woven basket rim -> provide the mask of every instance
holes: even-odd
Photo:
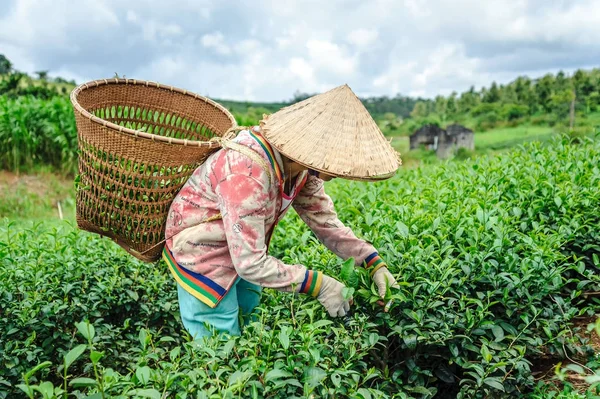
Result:
[[[208,98],[187,90],[167,85],[162,85],[157,82],[125,78],[112,78],[110,79],[100,79],[86,82],[79,85],[73,89],[70,95],[70,100],[75,110],[87,119],[95,123],[111,129],[115,131],[133,136],[176,145],[213,148],[220,146],[216,142],[208,140],[204,141],[172,138],[144,132],[124,127],[95,116],[80,105],[77,98],[82,91],[105,85],[116,84],[134,85],[158,88],[175,92],[201,100],[213,106],[225,114],[232,123],[232,128],[237,127],[237,123],[233,115],[224,107],[220,104]]]

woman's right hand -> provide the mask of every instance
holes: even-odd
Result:
[[[343,288],[345,288],[345,285],[331,277],[323,275],[323,279],[317,298],[319,302],[323,305],[331,317],[343,317],[349,312],[352,301],[352,298],[345,299],[342,293]]]

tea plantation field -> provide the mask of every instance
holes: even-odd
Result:
[[[543,145],[532,143],[501,155],[400,171],[392,180],[370,184],[342,181],[327,183],[341,219],[377,247],[402,286],[389,313],[381,312],[368,277],[358,269],[356,279],[341,272],[343,262],[325,249],[295,214],[287,216],[277,229],[270,254],[289,262],[300,262],[344,279],[356,289],[353,314],[348,320],[330,319],[316,300],[265,290],[256,320],[238,337],[215,337],[203,346],[189,340],[179,320],[175,285],[163,263],[145,264],[134,259],[108,240],[77,230],[69,221],[11,222],[6,218],[0,225],[0,397],[61,398],[295,398],[433,398],[517,397],[538,391],[532,372],[540,359],[586,358],[586,345],[571,334],[570,321],[579,316],[594,317],[600,308],[598,297],[586,293],[600,291],[600,142],[599,137],[572,142],[565,138]]]

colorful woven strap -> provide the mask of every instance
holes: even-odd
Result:
[[[249,130],[249,133],[252,138],[259,143],[263,150],[266,154],[273,169],[277,177],[279,184],[282,184],[283,180],[283,174],[279,165],[276,160],[273,148],[271,146],[264,138],[260,133]]]
[[[375,273],[378,270],[383,267],[387,267],[386,263],[383,260],[378,254],[377,252],[374,252],[365,259],[363,263],[364,267],[369,270],[370,276],[372,277]]]
[[[163,257],[171,273],[175,279],[182,287],[186,291],[198,299],[211,308],[215,308],[226,294],[227,290],[203,275],[193,272],[182,267],[176,262],[169,248],[166,245],[163,250]]]
[[[316,297],[319,293],[322,283],[323,275],[320,271],[307,270],[305,274],[304,280],[300,288],[299,292],[310,295]]]

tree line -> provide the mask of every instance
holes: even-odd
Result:
[[[476,90],[474,86],[462,93],[453,92],[448,96],[437,95],[434,99],[414,98],[398,94],[393,97],[384,96],[361,98],[362,102],[386,134],[408,134],[425,124],[446,125],[450,123],[462,123],[480,132],[499,126],[514,126],[525,123],[537,125],[549,125],[564,124],[572,115],[580,118],[600,110],[600,67],[589,70],[577,70],[571,76],[561,71],[555,74],[547,74],[539,78],[519,77],[507,84],[492,82],[490,86]],[[49,78],[48,71],[36,72],[37,80],[14,69],[12,63],[0,53],[0,95],[11,98],[28,95],[43,99],[67,93],[76,83],[59,77]],[[266,114],[275,112],[282,107],[302,101],[314,94],[296,91],[290,100],[274,103],[244,102],[217,100],[234,113],[240,124],[245,125],[256,123]]]
[[[36,79],[23,72],[14,69],[12,62],[4,55],[0,53],[0,96],[4,96],[10,98],[15,98],[23,96],[31,96],[42,99],[49,99],[58,95],[67,95],[69,87],[77,85],[73,79],[69,81],[61,77],[49,78],[49,71],[43,70],[35,72],[37,76]]]
[[[482,130],[502,124],[518,124],[524,122],[553,125],[569,119],[571,112],[581,117],[600,110],[600,67],[590,70],[577,70],[570,76],[561,71],[555,74],[547,74],[540,78],[532,79],[526,76],[521,76],[505,85],[494,82],[488,87],[484,87],[478,91],[473,87],[460,94],[454,92],[447,96],[438,95],[432,100],[418,100],[409,116],[416,121],[438,124],[454,122],[467,122]]]

